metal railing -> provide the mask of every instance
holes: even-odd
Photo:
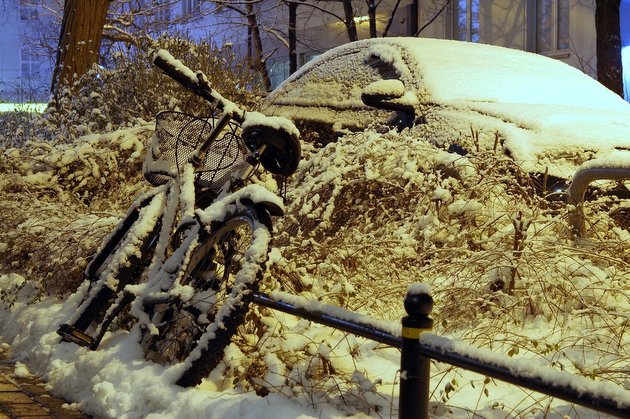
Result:
[[[320,309],[311,309],[279,298],[274,294],[273,298],[267,294],[256,292],[253,296],[253,301],[258,304],[401,349],[401,376],[399,396],[399,418],[428,418],[429,402],[430,360],[432,359],[481,374],[605,413],[624,418],[630,418],[630,403],[626,403],[610,395],[589,391],[596,383],[586,378],[547,368],[535,370],[514,368],[514,359],[495,354],[489,359],[476,358],[456,350],[450,340],[430,334],[433,322],[429,316],[433,306],[432,297],[426,293],[407,293],[404,304],[407,315],[402,320],[402,331],[400,337],[376,325],[370,321],[362,321],[356,314],[334,306],[335,315]],[[556,377],[561,376],[561,380],[548,380],[549,375]],[[626,391],[619,387],[620,392]]]
[[[621,180],[630,179],[630,167],[620,166],[590,166],[593,162],[589,162],[589,167],[582,167],[578,169],[574,175],[568,191],[568,204],[572,206],[570,207],[569,220],[574,234],[579,238],[584,238],[586,234],[585,218],[582,206],[587,188],[590,183],[596,180]]]

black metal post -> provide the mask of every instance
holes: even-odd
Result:
[[[418,292],[410,289],[403,304],[408,315],[402,319],[401,376],[399,398],[399,419],[428,418],[430,367],[430,358],[419,355],[419,338],[421,333],[432,330],[433,320],[428,317],[433,307],[433,300],[430,294],[422,291]]]

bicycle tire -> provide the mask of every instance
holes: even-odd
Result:
[[[86,269],[86,279],[83,281],[88,283],[86,291],[79,305],[74,319],[67,323],[60,326],[57,332],[67,341],[71,341],[95,350],[111,322],[130,302],[130,298],[120,298],[125,286],[139,282],[141,274],[150,263],[158,234],[161,228],[161,216],[151,230],[140,235],[137,245],[139,251],[126,256],[126,260],[113,275],[117,280],[117,285],[113,289],[102,276],[113,259],[120,258],[124,251],[123,246],[127,238],[141,218],[140,210],[150,204],[152,197],[143,202],[126,216],[119,224],[115,232],[106,239],[106,243],[94,259],[97,263],[90,263]]]
[[[268,255],[270,231],[259,219],[255,210],[250,208],[233,214],[214,228],[211,233],[201,238],[192,253],[181,283],[194,288],[194,294],[189,300],[175,299],[154,309],[153,323],[160,333],[153,335],[144,330],[142,341],[146,359],[161,364],[172,364],[183,362],[187,365],[176,384],[185,387],[197,385],[221,362],[225,348],[229,344],[239,325],[243,323],[251,301],[252,292],[257,291]],[[254,276],[249,275],[253,267]]]
[[[95,274],[97,280],[91,281],[87,292],[88,294],[95,286],[100,288],[93,297],[74,323],[74,326],[84,331],[87,330],[92,323],[102,321],[106,313],[114,303],[116,296],[122,292],[126,285],[138,283],[142,272],[147,268],[150,262],[156,238],[162,224],[158,222],[153,229],[142,241],[139,247],[140,251],[140,256],[133,254],[129,256],[127,264],[119,269],[115,276],[119,280],[115,290],[111,289],[105,284],[99,282],[100,277],[107,266],[107,261],[116,257],[121,249],[122,240],[117,243],[105,263],[101,265]]]

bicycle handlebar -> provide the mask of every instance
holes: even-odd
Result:
[[[219,109],[225,113],[229,113],[231,117],[239,123],[243,123],[245,112],[232,102],[223,97],[210,86],[205,75],[200,70],[196,73],[180,61],[175,58],[167,51],[163,49],[158,49],[153,56],[153,63],[167,75],[179,83],[184,87],[211,103],[216,104]]]
[[[246,112],[211,88],[205,75],[200,71],[195,72],[174,57],[167,50],[159,49],[153,53],[153,63],[167,75],[175,80],[184,87],[211,103],[215,104],[222,113],[221,117],[217,120],[211,133],[198,149],[195,161],[200,164],[204,155],[211,143],[231,119],[237,122],[243,129],[242,136],[261,153],[261,164],[270,172],[276,174],[289,175],[295,172],[301,156],[301,149],[299,141],[299,131],[292,122],[285,118],[274,116],[268,116],[255,112]]]

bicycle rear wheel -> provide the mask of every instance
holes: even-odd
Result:
[[[185,362],[186,368],[176,384],[187,387],[196,385],[222,361],[224,350],[244,318],[252,298],[252,292],[257,290],[264,271],[264,265],[267,259],[270,233],[265,225],[259,221],[256,213],[252,208],[232,215],[213,229],[211,234],[202,237],[192,253],[181,284],[190,286],[194,290],[190,299],[172,298],[169,303],[159,304],[153,307],[153,322],[160,334],[152,335],[145,331],[142,341],[146,359],[162,364]]]
[[[158,218],[150,230],[141,225],[143,221],[142,213],[146,216],[147,206],[155,209],[160,206],[160,201],[152,202],[155,195],[139,203],[121,222],[113,234],[107,239],[106,243],[86,269],[87,289],[73,319],[59,327],[58,332],[64,341],[69,341],[94,349],[98,346],[104,334],[112,321],[132,300],[133,296],[125,294],[123,290],[126,285],[138,283],[142,273],[150,263],[161,226],[161,213],[154,213]],[[112,264],[117,267],[109,269]]]

